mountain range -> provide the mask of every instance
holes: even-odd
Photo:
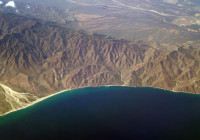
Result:
[[[168,49],[164,47],[156,47],[142,42],[132,43],[124,39],[118,40],[105,37],[97,34],[91,35],[83,32],[79,32],[72,29],[54,24],[45,23],[40,20],[7,13],[0,13],[0,88],[0,115],[10,111],[15,110],[26,106],[37,100],[63,90],[78,88],[89,86],[111,85],[130,86],[148,86],[176,91],[180,91],[192,93],[200,93],[200,51],[199,47],[186,44],[178,46],[173,46],[173,49]]]

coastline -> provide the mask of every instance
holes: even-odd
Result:
[[[85,88],[90,87],[126,87],[141,88],[151,88],[163,90],[168,91],[175,93],[182,93],[195,95],[199,95],[200,93],[198,93],[184,92],[180,91],[170,90],[162,88],[149,86],[134,86],[118,85],[101,85],[97,86],[87,86],[79,88],[69,89],[63,90],[52,94],[38,99],[39,100],[34,101],[28,105],[24,107],[14,110],[9,111],[2,115],[0,115],[0,118],[5,116],[11,113],[21,110],[25,109],[29,107],[45,100],[49,98],[62,93],[67,91],[71,91],[73,90]]]
[[[44,100],[54,96],[62,93],[67,91],[71,91],[68,89],[66,90],[65,90],[55,93],[52,94],[38,99],[39,100],[34,101],[28,105],[24,107],[14,110],[12,110],[8,112],[4,113],[6,114],[0,115],[0,118],[5,116],[11,113],[21,110],[25,109],[33,105],[43,101]],[[72,90],[74,90],[73,88]]]
[[[163,88],[150,86],[133,86],[119,85],[99,85],[102,86],[109,86],[107,87],[114,86],[124,87],[128,87],[141,88],[146,88],[144,87],[157,89],[173,92],[176,93],[182,93],[196,95],[200,95],[200,93],[196,93],[188,92],[179,91],[171,90]]]

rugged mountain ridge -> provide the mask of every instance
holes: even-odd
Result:
[[[138,86],[152,86],[176,91],[180,91],[194,93],[200,93],[199,82],[200,84],[200,50],[191,46],[187,47],[181,46],[171,51],[160,48],[161,49],[156,49],[151,46],[143,44],[130,44],[123,40],[116,40],[104,38],[100,36],[90,35],[74,31],[70,29],[45,24],[29,19],[9,14],[0,14],[1,20],[0,28],[2,32],[0,42],[0,83],[9,87],[18,92],[31,93],[36,100],[35,95],[39,98],[55,93],[62,90],[78,88],[88,86],[113,85]],[[9,103],[4,97],[0,102],[7,103],[7,109],[1,110],[2,114],[10,110]],[[2,97],[6,94],[2,91]]]

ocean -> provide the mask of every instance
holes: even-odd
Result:
[[[0,140],[31,140],[48,139],[63,140],[61,139],[70,140],[90,140],[88,139],[97,140],[115,140],[119,139],[124,140],[174,140],[196,140],[200,139],[200,95],[181,93],[175,93],[170,91],[147,87],[127,87],[109,86],[111,87],[102,86],[100,87],[90,87],[72,90],[58,94],[38,103],[19,111],[13,112],[0,118]]]

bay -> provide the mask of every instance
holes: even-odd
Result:
[[[125,87],[109,86],[111,87],[102,86],[100,87],[89,87],[68,91],[58,94],[25,109],[11,113],[0,118],[0,139],[5,140],[21,140],[56,139],[94,139],[119,139],[126,140],[133,139],[146,140],[150,139],[167,140],[171,139],[192,140],[200,139],[200,96],[198,95],[182,93],[175,93],[170,91],[146,87]]]

